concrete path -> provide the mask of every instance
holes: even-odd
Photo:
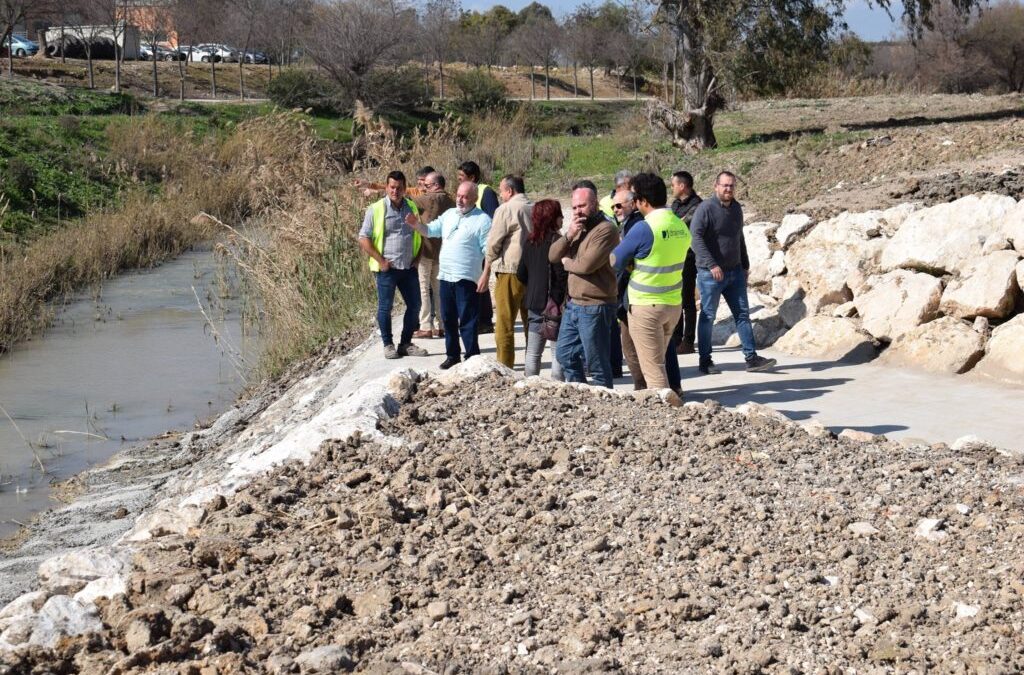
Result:
[[[895,438],[947,443],[971,434],[1004,448],[1024,450],[1024,388],[1009,387],[968,376],[940,376],[889,367],[869,365],[851,365],[793,357],[769,349],[759,353],[779,360],[778,369],[768,373],[746,373],[740,350],[715,347],[715,360],[724,373],[706,377],[698,374],[696,355],[680,356],[685,400],[694,401],[713,399],[730,408],[751,401],[771,406],[796,421],[817,420],[837,433],[846,427]],[[374,335],[357,366],[371,377],[402,367],[436,367],[444,358],[444,340],[415,340],[431,354],[427,357],[383,360],[379,339]],[[522,372],[525,341],[521,332],[516,335],[516,370]],[[481,336],[481,353],[495,356],[493,334]],[[632,379],[628,375],[616,382],[616,389],[632,389]],[[545,360],[541,376],[548,376],[548,364]],[[395,329],[401,324],[396,316]]]

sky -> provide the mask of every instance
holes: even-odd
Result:
[[[849,0],[845,15],[846,21],[850,29],[862,39],[868,41],[884,40],[900,32],[899,18],[902,11],[902,6],[899,0],[893,0],[893,14],[896,20],[890,20],[885,11],[876,7],[870,8],[866,0]],[[544,4],[548,5],[557,16],[563,16],[571,12],[583,0],[539,0]],[[485,11],[498,2],[485,0],[463,0],[462,7],[467,10]],[[516,11],[529,4],[533,0],[497,0],[514,11]]]

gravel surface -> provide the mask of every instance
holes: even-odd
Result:
[[[428,378],[410,391],[399,416],[384,423],[382,431],[405,442],[326,441],[309,466],[287,465],[228,499],[216,499],[194,537],[159,537],[137,551],[128,596],[98,602],[106,631],[61,642],[57,649],[2,655],[11,672],[143,672],[194,673],[361,671],[384,673],[527,672],[737,672],[832,673],[942,670],[1006,673],[1024,670],[1024,464],[991,448],[904,447],[879,439],[859,443],[807,431],[767,415],[738,416],[713,403],[671,407],[649,393],[636,400],[593,389],[514,381],[492,374],[456,388]]]
[[[971,173],[952,172],[933,177],[910,180],[904,187],[894,190],[891,195],[895,198],[908,198],[923,201],[926,207],[939,203],[951,202],[968,195],[989,192],[1012,197],[1017,200],[1024,199],[1024,166],[999,173],[984,171]]]

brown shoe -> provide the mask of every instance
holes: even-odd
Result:
[[[432,330],[416,330],[412,335],[413,338],[422,339],[428,339],[432,337]]]
[[[677,347],[676,352],[678,355],[682,355],[691,354],[695,353],[695,344],[691,341],[682,341]]]
[[[445,331],[442,329],[436,329],[432,331],[431,331],[433,339],[434,338],[444,338],[445,336]]]

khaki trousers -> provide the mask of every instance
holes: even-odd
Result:
[[[626,362],[633,380],[635,390],[647,389],[645,378],[642,372],[636,349],[629,330],[629,325],[625,322],[620,321],[620,331],[623,357]]]
[[[440,313],[439,282],[438,276],[439,268],[439,261],[426,259],[421,257],[418,263],[418,272],[421,303],[419,315],[419,329],[427,331],[439,328],[443,325]]]
[[[668,387],[665,359],[666,352],[672,333],[678,322],[681,312],[681,305],[629,305],[629,331],[646,385],[652,389],[660,389]]]
[[[497,273],[494,291],[496,321],[495,326],[495,338],[498,361],[511,368],[514,366],[514,325],[517,314],[522,322],[525,334],[528,324],[527,314],[524,305],[525,287],[513,273]]]

